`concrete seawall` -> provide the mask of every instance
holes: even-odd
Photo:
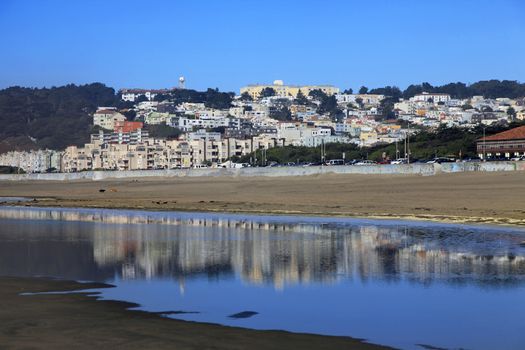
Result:
[[[120,171],[88,171],[76,173],[25,174],[0,174],[0,180],[15,181],[31,180],[56,181],[81,180],[96,180],[147,177],[209,177],[226,176],[235,177],[239,176],[250,177],[261,176],[268,177],[303,176],[325,174],[359,174],[382,175],[415,175],[430,176],[440,173],[475,172],[514,171],[525,171],[525,162],[489,162],[483,163],[474,162],[468,163],[422,164],[398,165],[347,166],[281,167],[227,169],[184,169],[162,170]]]

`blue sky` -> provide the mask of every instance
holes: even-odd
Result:
[[[345,88],[350,87],[396,85],[404,89],[408,84],[426,81],[435,84],[457,81],[470,82],[492,78],[525,81],[525,0],[446,0],[426,1],[416,0],[324,1],[270,0],[262,1],[240,0],[143,1],[123,0],[0,0],[0,88],[14,85],[29,86],[48,86],[99,81],[116,88],[129,87],[163,88],[175,86],[179,75],[185,75],[188,88],[203,89],[209,87],[235,91],[245,84],[269,82],[279,78],[290,84],[326,83]]]

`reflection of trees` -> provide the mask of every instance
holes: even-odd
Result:
[[[371,279],[394,280],[404,279],[426,283],[438,280],[449,283],[480,283],[486,285],[521,283],[525,278],[525,250],[518,245],[522,238],[517,233],[501,231],[488,232],[455,228],[427,228],[388,226],[358,226],[335,222],[330,224],[307,223],[271,222],[264,223],[217,215],[192,217],[188,214],[138,213],[131,214],[116,211],[62,210],[27,210],[9,209],[0,211],[0,217],[47,220],[63,220],[59,226],[49,224],[48,229],[41,231],[44,238],[53,235],[71,239],[70,245],[87,238],[92,244],[92,257],[83,254],[93,261],[84,264],[92,270],[94,265],[101,271],[115,270],[125,279],[171,276],[181,279],[197,275],[217,276],[224,274],[235,274],[252,283],[270,283],[280,288],[287,284],[321,281],[327,282],[342,279]],[[88,225],[82,221],[95,222]]]

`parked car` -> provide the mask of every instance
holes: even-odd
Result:
[[[400,158],[395,160],[394,160],[389,163],[391,164],[408,164],[408,159],[406,158]]]
[[[359,160],[353,159],[354,160],[350,160],[345,163],[345,165],[354,165],[359,162]]]
[[[494,156],[490,157],[487,157],[487,161],[509,161],[509,158],[502,156]]]
[[[432,164],[434,163],[439,164],[446,163],[455,162],[455,158],[443,157],[438,157],[426,162]]]
[[[460,161],[464,162],[480,162],[481,160],[481,158],[477,157],[467,157],[469,158],[465,158]]]
[[[327,165],[333,166],[338,165],[344,165],[344,160],[342,159],[332,159],[327,162]]]
[[[354,164],[357,166],[360,166],[375,165],[378,163],[372,160],[362,160]]]

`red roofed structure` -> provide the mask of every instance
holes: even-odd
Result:
[[[487,157],[488,158],[496,156],[497,157],[508,157],[506,158],[525,155],[525,126],[522,126],[515,128],[489,136],[477,140],[477,151],[481,158]]]
[[[143,124],[142,122],[128,121],[116,121],[114,125],[114,132],[128,133],[131,132],[138,130],[136,129],[141,129],[143,128]]]

